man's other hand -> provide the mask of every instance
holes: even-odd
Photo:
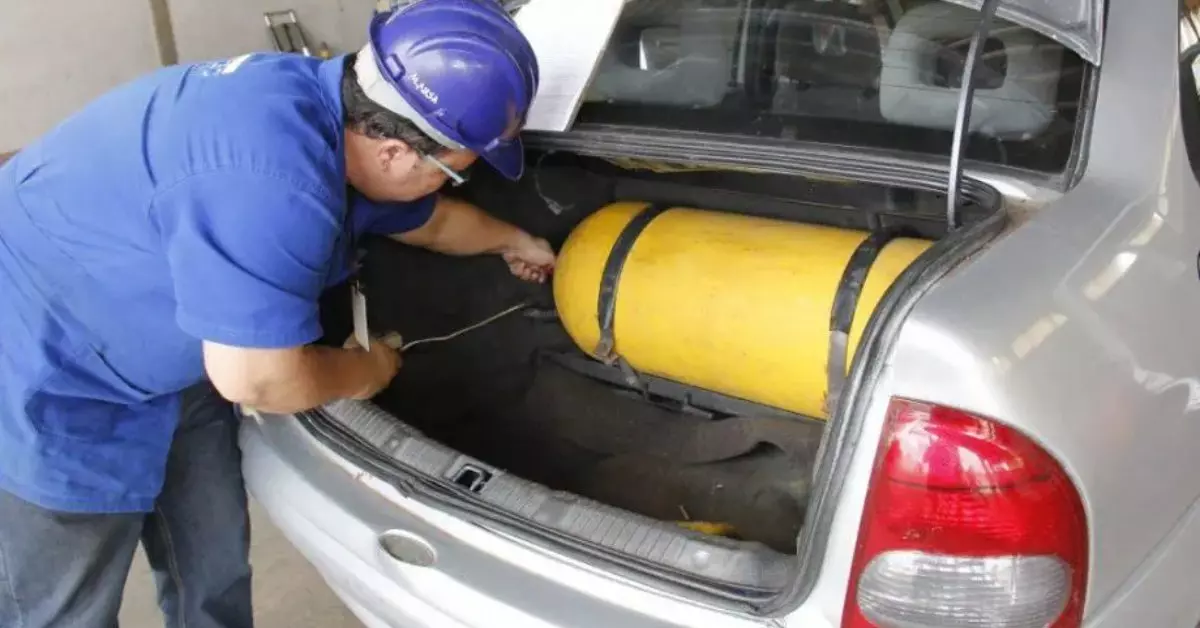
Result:
[[[553,270],[556,260],[555,254],[547,241],[541,238],[536,238],[521,231],[514,243],[502,251],[501,256],[508,265],[512,273],[523,280],[539,283],[544,283]]]
[[[229,401],[261,411],[276,414],[290,414],[319,406],[338,399],[368,399],[384,388],[396,375],[400,366],[399,353],[383,341],[372,340],[370,352],[358,347],[342,348],[308,345],[286,348],[251,348],[231,346],[205,341],[203,347],[206,371],[217,390]]]
[[[348,350],[364,355],[370,365],[368,379],[362,383],[362,388],[351,397],[355,399],[367,400],[373,397],[389,385],[398,373],[402,362],[399,351],[388,344],[382,339],[371,337],[370,342],[370,351],[363,351],[351,335],[345,345]]]

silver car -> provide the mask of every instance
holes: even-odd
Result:
[[[1200,622],[1195,563],[1200,559],[1200,332],[1192,330],[1200,314],[1200,106],[1192,66],[1199,34],[1182,2],[1123,0],[629,0],[569,133],[529,133],[530,167],[519,185],[480,172],[454,192],[553,241],[562,251],[552,290],[511,281],[496,260],[437,257],[385,239],[363,243],[371,328],[399,332],[409,344],[397,382],[371,403],[341,402],[292,417],[248,415],[242,434],[248,487],[276,524],[367,626],[666,627],[829,626],[1190,627]],[[325,317],[330,343],[351,333],[345,295],[333,294]]]

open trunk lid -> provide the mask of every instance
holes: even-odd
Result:
[[[1104,0],[1002,0],[997,9],[998,16],[1046,35],[1074,51],[1090,63],[1098,66],[1102,56]],[[985,0],[946,0],[957,4],[980,10]]]
[[[1057,41],[1078,54],[1090,63],[1098,65],[1101,60],[1103,41],[1103,21],[1105,0],[1002,0],[997,12],[1000,17],[1039,32]],[[985,0],[945,0],[949,2],[979,10]],[[530,0],[508,0],[505,4],[511,12],[529,4]]]

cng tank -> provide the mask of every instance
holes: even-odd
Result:
[[[831,352],[838,377],[845,377],[867,321],[889,286],[932,242],[920,239],[874,236],[869,232],[682,207],[664,207],[645,203],[621,202],[608,205],[587,217],[571,232],[560,252],[552,284],[556,306],[566,331],[583,351],[611,364],[620,360],[636,371],[815,418],[825,419]],[[831,333],[836,318],[845,319],[840,334]],[[838,291],[842,315],[832,316]]]

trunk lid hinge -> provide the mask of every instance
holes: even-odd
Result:
[[[946,215],[948,232],[957,229],[959,195],[961,195],[961,184],[965,144],[968,138],[971,114],[974,103],[975,81],[975,71],[983,54],[984,47],[1000,0],[983,0],[980,10],[980,19],[969,45],[964,64],[949,164],[949,174],[946,197],[947,206]]]

